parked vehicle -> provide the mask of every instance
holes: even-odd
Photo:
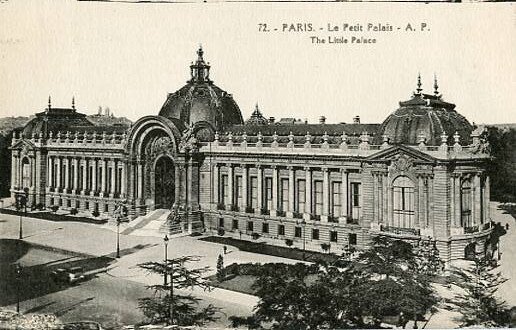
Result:
[[[56,282],[57,282],[73,284],[84,279],[84,272],[82,268],[83,267],[73,267],[71,268],[59,268],[53,271],[52,271],[51,275],[55,283]]]

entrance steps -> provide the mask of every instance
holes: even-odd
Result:
[[[161,237],[162,235],[159,230],[161,226],[166,220],[171,211],[167,209],[159,209],[150,213],[145,216],[140,217],[134,220],[139,222],[136,225],[132,227],[130,231],[124,230],[123,234],[129,234],[135,236],[150,236]],[[140,221],[139,218],[143,218]]]

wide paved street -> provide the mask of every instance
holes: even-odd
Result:
[[[55,222],[31,218],[23,218],[23,226],[24,240],[16,248],[10,247],[11,253],[3,254],[1,273],[7,274],[12,271],[6,265],[18,261],[24,268],[24,276],[33,278],[22,296],[21,312],[55,313],[64,321],[85,320],[98,320],[107,328],[122,324],[131,324],[141,321],[143,316],[137,308],[137,299],[152,294],[144,285],[159,283],[163,280],[159,276],[147,274],[137,267],[137,263],[164,259],[164,246],[161,238],[121,235],[121,259],[115,259],[116,233],[99,225],[70,222]],[[222,308],[221,320],[210,326],[227,327],[227,316],[234,315],[246,316],[250,314],[257,301],[257,297],[215,288],[211,293],[196,289],[193,293],[202,299],[203,305],[211,304]],[[178,237],[170,240],[168,250],[169,258],[185,255],[200,255],[200,261],[189,266],[194,267],[210,266],[212,270],[209,274],[215,271],[217,257],[223,250],[220,244],[201,241],[191,237]],[[56,287],[46,277],[50,271],[65,265],[85,267],[88,272],[93,274],[90,279],[76,286],[68,287]],[[225,264],[249,262],[297,262],[293,260],[250,253],[236,250],[229,246],[229,252],[225,257]],[[4,247],[17,243],[19,216],[0,214],[0,240]],[[2,275],[1,291],[6,293],[0,304],[14,310],[16,294],[11,277]],[[53,251],[46,247],[54,247]]]

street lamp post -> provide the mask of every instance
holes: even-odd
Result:
[[[16,297],[17,295],[16,308],[16,312],[19,313],[20,311],[20,284],[21,270],[21,266],[18,264],[17,263],[15,267],[16,279],[16,288],[17,292]]]
[[[16,209],[20,212],[19,219],[19,240],[23,239],[23,230],[22,223],[23,211],[26,215],[27,210],[26,208],[28,192],[26,190],[24,194],[20,193],[16,194],[15,199],[15,205]]]
[[[117,239],[116,254],[116,258],[120,258],[120,244],[119,240],[120,232],[119,230],[120,226],[120,219],[121,218],[117,217]]]
[[[120,225],[122,222],[126,222],[128,220],[124,220],[128,213],[125,204],[125,202],[118,202],[114,212],[117,228],[117,239],[116,254],[116,258],[120,258]]]
[[[164,251],[165,267],[166,269],[168,262],[168,258],[167,254],[168,250],[168,243],[169,239],[167,235],[166,234],[163,240],[164,240]],[[165,271],[164,274],[164,286],[167,286],[167,271]]]

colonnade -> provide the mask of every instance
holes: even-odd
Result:
[[[125,197],[126,191],[125,163],[121,159],[115,158],[93,157],[83,157],[49,155],[47,158],[47,191],[52,192],[58,192],[105,197]]]
[[[224,206],[226,210],[235,209],[231,206],[237,206],[240,211],[250,211],[251,200],[256,198],[256,204],[253,209],[254,213],[259,213],[266,209],[273,217],[284,213],[288,217],[301,217],[306,220],[319,219],[323,222],[331,221],[338,218],[345,219],[350,218],[351,214],[349,169],[310,166],[298,167],[294,166],[264,165],[258,164],[254,165],[229,163],[217,163],[212,167],[213,177],[212,203]],[[282,191],[281,181],[288,180],[288,204],[286,209],[282,207],[281,195]],[[266,186],[266,178],[272,178],[272,207],[268,208],[266,202]],[[318,180],[322,183],[322,200],[316,202],[322,204],[321,210],[317,211],[315,205],[316,191],[315,184]],[[304,208],[299,210],[299,183],[304,180]],[[237,175],[241,177],[242,183],[241,189],[242,205],[237,205],[238,188],[235,183]],[[227,175],[228,198],[224,201],[223,190],[222,175]],[[250,183],[255,177],[257,183],[256,192],[251,191]],[[332,213],[336,202],[340,203],[340,211],[337,215]],[[340,191],[333,191],[333,183],[340,183]],[[335,202],[335,196],[339,199]]]

